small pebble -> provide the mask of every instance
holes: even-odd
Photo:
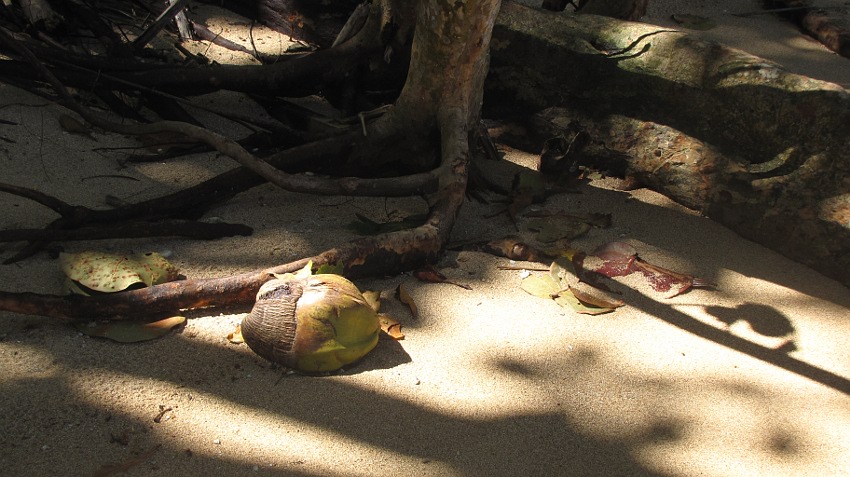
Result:
[[[219,445],[221,444],[221,440],[219,439],[215,439],[213,442],[214,444]]]

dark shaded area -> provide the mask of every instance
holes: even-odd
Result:
[[[589,476],[665,476],[646,468],[631,457],[631,448],[642,440],[675,439],[677,423],[662,422],[635,442],[631,439],[605,441],[585,434],[560,413],[523,414],[497,419],[454,416],[347,383],[344,376],[327,378],[284,376],[258,359],[225,347],[213,346],[174,336],[160,341],[133,346],[118,346],[103,341],[85,340],[86,345],[69,361],[54,360],[53,365],[61,368],[100,367],[98,357],[107,352],[123,364],[117,368],[105,367],[101,370],[126,376],[128,381],[151,379],[172,383],[175,391],[165,403],[174,408],[175,421],[152,422],[161,411],[152,405],[149,421],[94,404],[107,384],[99,381],[90,393],[79,382],[72,385],[61,377],[8,382],[1,386],[7,404],[0,443],[5,449],[28,448],[32,459],[5,463],[5,471],[16,475],[37,474],[90,475],[104,464],[124,462],[158,445],[163,446],[136,470],[242,475],[252,473],[252,465],[258,464],[267,475],[321,475],[309,471],[299,472],[297,462],[283,468],[262,466],[263,462],[239,461],[211,456],[211,450],[174,447],[179,438],[162,441],[157,437],[180,425],[180,413],[203,408],[208,399],[225,399],[260,412],[279,416],[284,427],[296,429],[301,424],[322,429],[372,447],[418,459],[426,472],[428,465],[446,465],[465,476],[566,475],[576,472]],[[51,341],[67,331],[50,326],[32,330],[12,331],[7,337],[50,353]],[[365,371],[391,363],[395,366],[406,353],[382,342],[377,350],[349,372]],[[48,428],[34,428],[28,417],[40,415],[40,409],[62,410],[63,420],[47,424]],[[59,455],[74,454],[92,463],[89,469],[67,469]],[[508,436],[519,436],[508,449],[493,445]],[[208,444],[220,436],[210,435],[201,437]],[[287,446],[285,441],[269,441],[270,446]],[[150,367],[154,360],[171,365]],[[200,357],[209,366],[194,366]],[[233,416],[220,416],[221,421],[229,421]],[[224,441],[221,448],[237,444]]]
[[[738,321],[745,321],[756,332],[762,335],[772,337],[779,337],[791,335],[795,330],[793,323],[786,317],[773,308],[765,305],[747,303],[734,308],[716,307],[707,307],[706,311],[728,326]]]

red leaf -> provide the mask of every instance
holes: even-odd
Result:
[[[611,242],[597,248],[592,252],[590,256],[601,260],[601,263],[595,263],[585,260],[584,266],[593,271],[608,277],[615,277],[628,275],[634,271],[633,264],[637,256],[637,253],[633,246],[623,242]]]
[[[421,281],[425,282],[434,283],[443,283],[448,279],[443,274],[432,268],[427,268],[425,269],[420,269],[413,272],[414,277]]]
[[[671,298],[683,293],[692,287],[694,280],[693,276],[680,273],[657,266],[638,258],[634,263],[634,268],[645,276],[653,289],[662,293],[669,292],[665,298]]]

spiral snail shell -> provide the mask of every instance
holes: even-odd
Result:
[[[290,275],[267,281],[258,292],[256,301],[251,311],[243,320],[241,327],[243,339],[254,352],[270,361],[305,372],[321,372],[334,371],[363,357],[377,345],[380,328],[377,313],[364,298],[355,285],[342,276],[330,274],[300,276]]]

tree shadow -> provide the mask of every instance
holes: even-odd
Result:
[[[740,321],[746,322],[752,330],[764,336],[773,337],[784,337],[793,334],[795,330],[793,323],[784,315],[770,306],[753,303],[744,303],[733,308],[718,306],[709,306],[704,308],[708,313],[714,316],[728,327],[734,323]]]
[[[134,463],[131,467],[155,473],[233,475],[251,474],[255,464],[267,475],[349,475],[363,473],[364,469],[331,470],[313,454],[301,457],[290,453],[287,435],[309,427],[327,435],[330,447],[321,453],[322,459],[333,459],[333,452],[358,452],[332,446],[342,441],[373,450],[401,463],[386,462],[386,468],[369,470],[387,475],[402,473],[451,474],[471,476],[517,475],[662,476],[636,460],[631,451],[643,439],[676,439],[678,423],[661,422],[639,439],[601,439],[579,429],[569,417],[559,412],[524,412],[499,417],[466,415],[440,411],[438,403],[417,402],[350,381],[344,375],[325,378],[285,375],[248,353],[177,336],[134,346],[121,346],[102,341],[62,338],[68,330],[58,327],[45,327],[11,333],[8,338],[29,346],[34,352],[51,356],[52,375],[0,382],[5,411],[0,421],[4,471],[12,475],[92,475],[107,464]],[[270,431],[266,444],[272,453],[282,448],[289,461],[256,462],[263,450],[246,448],[242,459],[233,448],[239,442],[212,443],[218,436],[207,429],[186,429],[184,415],[204,412],[212,403],[223,399],[248,411],[215,417],[223,430],[243,420],[249,428],[259,414]],[[144,390],[172,409],[172,419],[153,422],[160,409],[149,399],[142,400],[150,409],[134,409],[129,397],[114,394],[148,382],[164,391]],[[373,361],[392,363],[394,351],[383,346],[361,363],[361,373],[375,368]],[[199,433],[203,449],[184,444],[196,438]],[[88,462],[83,468],[68,468],[71,462]],[[80,382],[81,377],[100,376],[90,383]],[[218,456],[215,449],[227,450]]]
[[[725,330],[717,328],[694,318],[665,304],[656,302],[644,296],[637,294],[629,301],[629,305],[683,330],[718,344],[811,380],[850,396],[850,379],[844,377],[825,369],[808,363],[788,354],[789,350],[784,347],[778,348],[771,348],[734,335]],[[774,309],[766,316],[782,316],[779,312]],[[722,316],[730,316],[729,312],[723,311]],[[766,307],[759,307],[759,312],[764,312]],[[744,310],[751,308],[745,306]]]

